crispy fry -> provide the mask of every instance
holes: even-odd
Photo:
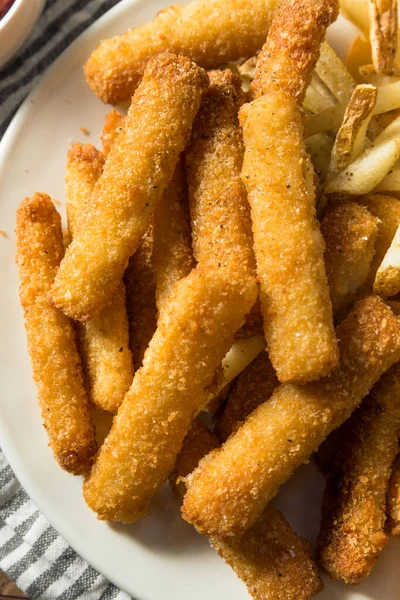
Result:
[[[167,50],[189,57],[199,65],[208,68],[214,68],[221,64],[254,54],[263,45],[276,5],[276,0],[253,0],[250,5],[246,0],[230,0],[228,5],[226,0],[196,0],[185,6],[174,5],[160,12],[152,22],[128,31],[123,35],[104,40],[92,54],[85,67],[85,75],[90,86],[104,102],[113,104],[130,99],[144,72],[147,63],[151,57]]]
[[[372,58],[375,69],[377,73],[386,73],[390,74],[393,70],[397,47],[398,19],[398,0],[370,0],[368,4],[369,5],[370,27],[370,38],[372,50]]]
[[[355,299],[357,291],[363,286],[367,279],[375,251],[375,245],[378,235],[379,219],[369,212],[365,207],[353,202],[347,202],[339,205],[328,212],[321,223],[321,231],[326,244],[325,257],[326,270],[330,289],[330,295],[333,309],[335,313],[344,309]]]
[[[343,15],[357,27],[361,30],[366,38],[368,38],[370,28],[368,8],[368,0],[340,0],[340,10]]]
[[[57,273],[51,296],[55,306],[77,320],[87,320],[100,310],[116,288],[127,266],[129,258],[136,250],[141,239],[147,229],[154,209],[171,179],[180,154],[185,147],[192,123],[200,104],[201,95],[208,79],[205,73],[187,59],[166,53],[151,59],[141,83],[132,101],[123,132],[109,154],[102,174],[96,184],[91,202],[90,216],[85,228],[71,243]]]
[[[375,191],[378,192],[400,192],[400,169],[396,166],[393,168],[389,172],[380,183],[376,186]]]
[[[108,155],[112,147],[119,138],[123,130],[125,122],[125,116],[120,113],[116,110],[112,109],[105,116],[101,138],[103,146],[103,153],[106,157]]]
[[[318,540],[318,556],[320,564],[333,578],[342,580],[348,583],[358,583],[366,578],[378,559],[380,552],[389,539],[384,530],[386,518],[386,495],[392,465],[398,451],[398,434],[400,430],[400,365],[394,365],[375,386],[369,395],[343,426],[335,458],[329,473],[322,511],[322,521],[320,534]]]
[[[364,150],[368,126],[372,117],[377,98],[377,90],[374,86],[366,84],[360,84],[355,88],[345,112],[342,123],[338,131],[332,153],[327,177],[328,181],[332,179],[345,169],[361,155]]]
[[[167,306],[160,315],[157,330],[144,357],[143,366],[136,374],[132,385],[114,420],[112,429],[99,453],[91,474],[84,486],[84,496],[89,506],[98,513],[99,518],[114,521],[133,522],[149,512],[149,502],[157,490],[166,480],[173,467],[194,413],[207,399],[205,389],[211,382],[215,371],[232,344],[235,331],[240,327],[256,296],[256,285],[253,278],[240,275],[229,269],[198,269],[176,284]]]
[[[153,241],[152,260],[156,289],[156,303],[159,313],[165,306],[173,286],[178,281],[188,275],[194,265],[191,243],[191,233],[186,181],[183,161],[179,161],[171,182],[155,211],[153,219]]]
[[[316,67],[315,72],[325,84],[339,103],[349,102],[355,88],[355,81],[348,71],[342,60],[338,56],[326,40],[321,43],[320,54]]]
[[[279,385],[278,379],[266,352],[261,352],[239,376],[222,412],[217,422],[216,428],[216,432],[221,442],[225,442],[232,433],[236,432],[248,416],[256,408],[270,396],[275,388]]]
[[[397,456],[392,467],[391,477],[390,477],[387,496],[387,529],[390,534],[397,537],[400,537],[400,454],[397,454]]]
[[[129,324],[130,338],[130,346],[135,370],[141,367],[145,352],[156,329],[157,323],[156,290],[152,261],[153,237],[151,226],[148,231],[142,239],[136,252],[131,258],[123,279],[126,287],[126,301]]]
[[[229,70],[209,72],[210,86],[203,97],[201,107],[194,123],[191,142],[185,153],[188,180],[194,254],[200,264],[213,266],[230,265],[243,272],[255,272],[255,262],[252,246],[250,212],[245,187],[241,180],[240,173],[243,160],[243,145],[237,112],[245,99],[241,89],[241,80]]]
[[[345,59],[345,65],[351,75],[357,83],[363,83],[364,79],[360,73],[360,67],[372,63],[372,51],[370,41],[362,35],[358,35],[353,41],[350,46]]]
[[[214,538],[211,543],[220,555],[232,568],[240,579],[244,581],[251,596],[256,600],[291,600],[295,597],[301,600],[306,600],[322,589],[322,583],[318,576],[316,566],[310,558],[310,544],[304,539],[297,536],[280,512],[269,506],[263,515],[252,528],[247,531],[241,539],[228,542],[221,542]],[[182,479],[195,469],[200,459],[218,446],[218,439],[207,428],[201,419],[197,418],[193,423],[185,439],[176,463],[174,472],[170,479],[171,484],[177,495],[183,497],[185,489]]]
[[[325,375],[336,366],[338,359],[337,344],[333,328],[331,307],[323,257],[324,244],[315,216],[314,172],[304,147],[301,113],[294,99],[286,93],[276,91],[268,94],[242,107],[240,115],[246,149],[241,177],[247,188],[251,208],[255,250],[264,322],[264,330],[270,358],[280,380],[302,382],[313,380]]]
[[[26,198],[21,204],[17,212],[16,234],[17,238],[17,254],[16,259],[20,274],[20,298],[24,313],[29,352],[42,416],[49,440],[49,444],[57,461],[64,470],[76,475],[87,472],[97,448],[86,395],[84,388],[82,366],[76,346],[74,329],[68,318],[58,311],[50,307],[46,301],[48,293],[64,251],[60,217],[49,197],[44,194],[36,194],[31,198]]]
[[[392,83],[398,82],[400,79],[400,71],[398,67],[394,67],[392,75],[387,74],[377,73],[373,65],[364,63],[363,65],[359,67],[359,72],[362,77],[364,81],[378,87],[382,87]]]
[[[106,411],[115,412],[121,403],[126,392],[132,383],[133,373],[132,355],[129,346],[129,331],[125,297],[125,287],[121,281],[110,302],[90,322],[77,324],[90,398],[93,403]],[[74,144],[68,154],[66,179],[67,189],[67,211],[69,230],[72,240],[85,227],[90,209],[90,199],[96,182],[101,174],[104,162],[102,154],[91,145]]]
[[[203,459],[196,470],[187,479],[188,490],[182,509],[184,519],[190,522],[202,533],[224,539],[241,534],[254,524],[284,482],[288,480],[295,470],[308,459],[330,433],[345,421],[384,372],[400,359],[400,321],[379,297],[371,296],[360,300],[355,308],[337,329],[341,352],[340,366],[329,376],[320,381],[302,386],[285,384],[278,387],[268,402],[261,404],[250,416],[245,423],[223,446]]]
[[[291,94],[296,98],[302,99],[309,84],[320,53],[320,47],[325,35],[326,29],[338,17],[338,2],[334,0],[283,0],[280,4],[269,31],[267,40],[258,57],[255,77],[250,87],[256,98],[273,90],[282,90]]]
[[[335,105],[335,97],[321,80],[314,71],[311,78],[310,84],[307,88],[303,103],[303,108],[307,111],[313,113],[318,113],[327,109]]]
[[[357,201],[367,207],[369,211],[379,219],[378,230],[378,235],[375,244],[375,253],[368,277],[367,282],[371,290],[373,285],[377,271],[394,237],[400,222],[400,201],[390,196],[386,196],[378,194],[373,194],[357,198]]]
[[[383,296],[388,297],[394,296],[400,292],[400,226],[399,226],[376,274],[374,284],[374,292]]]
[[[330,162],[331,154],[334,142],[334,138],[326,133],[320,133],[308,138],[305,143],[307,153],[309,154],[315,170],[322,185],[326,178]]]

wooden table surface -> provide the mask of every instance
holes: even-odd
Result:
[[[14,583],[10,581],[8,577],[0,570],[0,600],[11,598],[26,598],[26,596],[18,589]]]

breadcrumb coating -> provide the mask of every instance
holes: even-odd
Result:
[[[125,298],[125,287],[121,281],[108,304],[89,322],[78,324],[78,333],[90,399],[95,405],[109,412],[116,412],[132,382],[133,376],[132,355],[129,346],[129,329]],[[67,212],[69,229],[72,240],[85,227],[90,209],[91,197],[96,182],[102,172],[104,161],[103,155],[94,146],[75,143],[69,151],[66,173]]]
[[[333,326],[332,311],[324,261],[324,243],[316,217],[313,178],[314,172],[304,146],[301,111],[292,97],[277,90],[241,107],[239,115],[243,130],[245,149],[242,177],[250,202],[255,251],[265,334],[269,355],[280,381],[302,383],[327,375],[338,363],[338,350]]]
[[[49,444],[59,465],[68,472],[77,475],[88,472],[94,455],[97,449],[94,432],[83,382],[82,364],[77,350],[74,329],[69,319],[60,312],[48,305],[47,300],[48,293],[64,251],[60,217],[48,195],[36,193],[32,198],[26,198],[20,205],[17,211],[16,227],[17,247],[16,261],[19,268],[20,278],[20,298],[24,313],[29,353],[44,425],[49,439]]]
[[[195,0],[184,6],[175,4],[159,12],[154,20],[137,28],[128,30],[125,34],[104,40],[100,44],[92,53],[84,69],[88,84],[104,103],[114,104],[131,98],[145,70],[147,62],[154,56],[167,50],[189,57],[201,67],[210,68],[254,54],[263,44],[277,4],[276,0],[228,0]]]
[[[156,331],[145,354],[142,367],[135,375],[132,386],[119,410],[110,433],[100,450],[90,476],[84,484],[84,495],[87,503],[97,513],[99,518],[112,521],[133,522],[149,512],[149,504],[152,497],[169,476],[195,413],[207,400],[205,389],[212,381],[215,371],[232,344],[235,331],[240,327],[256,296],[256,285],[254,279],[227,269],[197,268],[187,277],[176,284],[167,306],[161,313]]]
[[[384,372],[400,359],[400,321],[378,296],[370,296],[359,301],[354,309],[338,327],[337,332],[341,353],[340,365],[331,375],[319,381],[301,386],[290,384],[284,384],[276,388],[270,399],[258,407],[248,418],[243,426],[225,442],[221,449],[211,453],[201,461],[198,467],[186,480],[188,491],[185,497],[182,511],[184,519],[190,522],[201,532],[224,540],[243,533],[256,522],[268,503],[299,466],[308,460],[328,435],[348,418]]]
[[[193,247],[195,258],[200,264],[220,267],[229,264],[243,272],[255,272],[255,261],[252,244],[250,210],[245,187],[240,177],[244,151],[241,131],[238,118],[238,111],[244,101],[240,78],[229,70],[209,72],[210,86],[203,96],[201,106],[194,122],[191,141],[185,153],[192,227]]]
[[[154,209],[171,180],[180,155],[187,143],[193,120],[200,105],[201,95],[208,83],[207,74],[188,59],[169,53],[165,53],[152,59],[147,66],[145,74],[132,100],[123,131],[109,153],[102,174],[96,184],[91,201],[90,213],[85,228],[71,243],[57,273],[51,296],[54,306],[63,310],[65,314],[77,320],[89,320],[103,307],[117,287],[128,264],[129,258],[136,250],[149,225]]]
[[[334,313],[343,310],[354,301],[357,291],[363,286],[367,279],[375,252],[375,244],[377,239],[380,221],[364,207],[354,202],[345,202],[327,212],[321,223],[321,232],[325,241],[326,247],[324,256],[332,306]]]
[[[391,535],[399,537],[400,535],[400,454],[398,454],[394,462],[389,483],[387,497],[387,530]]]
[[[321,44],[324,39],[327,27],[335,21],[339,13],[339,5],[338,0],[283,0],[279,6],[268,33],[267,40],[258,56],[254,78],[251,87],[252,94],[257,97],[275,90],[281,90],[289,93],[301,102],[303,99],[319,57]]]
[[[115,109],[111,109],[106,115],[104,120],[102,133],[101,138],[102,143],[103,147],[103,153],[106,157],[115,143],[118,139],[122,132],[125,124],[126,117]]]
[[[186,178],[183,159],[178,164],[171,182],[156,209],[153,218],[153,242],[152,261],[156,290],[156,303],[158,311],[162,311],[167,302],[174,284],[189,274],[194,265],[191,237],[191,233]]]
[[[388,539],[385,529],[386,515],[386,497],[392,465],[398,451],[398,437],[400,429],[400,365],[394,365],[374,387],[362,404],[342,427],[340,441],[333,464],[329,473],[322,511],[321,531],[318,540],[318,558],[321,565],[332,577],[352,584],[361,582],[369,575]]]
[[[261,352],[238,377],[234,387],[216,424],[216,432],[221,442],[225,442],[231,434],[237,431],[246,419],[261,403],[265,402],[279,384],[276,374],[269,359],[267,352]]]

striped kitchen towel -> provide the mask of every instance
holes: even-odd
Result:
[[[79,557],[66,543],[49,524],[30,499],[15,477],[0,449],[0,568],[33,600],[129,600],[128,595],[119,590]],[[89,25],[119,0],[47,0],[43,14],[19,53],[0,72],[0,139],[17,109],[43,72],[66,47]]]

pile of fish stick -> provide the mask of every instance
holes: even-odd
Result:
[[[83,477],[84,500],[102,521],[133,523],[151,512],[152,498],[167,481],[181,503],[182,517],[204,536],[258,600],[307,600],[323,589],[322,573],[351,585],[369,576],[390,536],[400,536],[400,56],[397,52],[398,27],[397,0],[196,0],[162,10],[151,22],[99,43],[83,67],[88,84],[101,101],[115,105],[104,119],[101,148],[75,141],[66,156],[66,224],[62,223],[51,197],[40,191],[23,200],[17,211],[16,233],[21,302],[38,401],[51,449],[62,470]],[[326,481],[318,539],[301,539],[271,501],[302,464],[314,459]],[[340,12],[360,30],[343,63],[324,37]],[[112,414],[112,425],[102,442],[96,434],[96,414]]]

